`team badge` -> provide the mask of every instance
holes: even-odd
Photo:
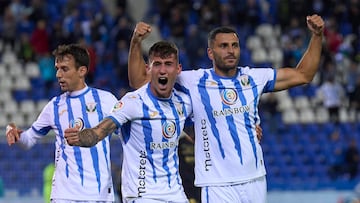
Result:
[[[70,122],[70,127],[73,128],[75,127],[76,128],[80,130],[84,129],[84,122],[82,118],[77,118],[71,121]]]
[[[183,109],[181,104],[177,104],[176,107],[177,112],[180,117],[183,117],[184,115]]]
[[[232,105],[232,104],[236,103],[238,96],[237,91],[234,89],[226,89],[221,92],[221,98],[224,104],[228,105]]]
[[[247,87],[245,86],[249,86],[250,82],[248,76],[249,75],[244,75],[240,76],[240,81],[242,86]]]
[[[96,103],[87,103],[86,106],[86,111],[89,113],[95,112],[96,110]]]
[[[171,138],[175,135],[176,129],[176,127],[175,122],[171,121],[167,121],[163,124],[162,129],[163,136],[167,139],[170,139]]]

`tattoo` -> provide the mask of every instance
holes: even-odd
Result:
[[[116,130],[117,127],[115,123],[109,118],[105,118],[104,120],[99,123],[96,127],[88,129],[83,130],[78,133],[80,146],[85,147],[91,147],[97,144],[97,142],[103,139],[108,135],[112,133]]]
[[[97,135],[93,129],[84,129],[78,133],[79,137],[79,142],[81,147],[91,147],[95,145],[96,145],[99,140],[98,136]]]
[[[110,118],[106,118],[98,124],[94,129],[98,134],[100,138],[101,140],[109,134],[113,133],[116,129],[116,124]]]

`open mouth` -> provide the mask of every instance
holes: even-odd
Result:
[[[165,85],[167,84],[168,80],[168,78],[160,77],[158,81],[160,84]]]

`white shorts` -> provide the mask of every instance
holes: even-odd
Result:
[[[258,178],[248,182],[239,184],[224,186],[212,186],[202,187],[201,196],[202,203],[266,203],[267,189],[267,185],[265,176]]]
[[[51,203],[115,203],[112,201],[85,201],[69,200],[57,199],[53,199],[52,198]]]
[[[137,199],[127,200],[123,200],[124,203],[188,203],[188,201],[184,201],[186,202],[183,201],[182,202],[180,201],[181,202],[168,201],[157,200],[151,199],[139,198]]]

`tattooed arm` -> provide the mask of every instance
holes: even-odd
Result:
[[[72,146],[91,147],[95,145],[101,140],[105,138],[108,135],[112,133],[116,130],[117,126],[110,118],[106,118],[103,120],[95,127],[87,129],[84,129],[80,131],[76,128],[70,128],[65,130],[65,138],[68,144]]]

